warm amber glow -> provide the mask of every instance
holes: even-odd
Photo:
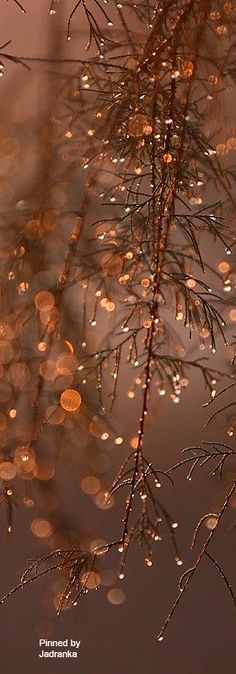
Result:
[[[56,365],[57,371],[59,374],[64,375],[70,374],[75,371],[77,366],[78,366],[78,362],[76,358],[71,352],[71,354],[65,353],[61,353],[58,357],[56,361]]]
[[[14,463],[16,467],[18,473],[21,474],[30,473],[34,471],[35,467],[35,454],[34,450],[26,445],[22,445],[17,448],[14,453]]]
[[[228,262],[223,261],[218,264],[218,269],[220,273],[224,274],[228,273],[228,272],[230,268],[230,266]]]
[[[52,531],[53,531],[51,523],[47,520],[38,518],[35,518],[31,524],[31,530],[32,532],[36,537],[44,539],[44,538],[48,538],[52,535]]]
[[[53,604],[57,612],[58,611],[63,612],[68,610],[71,608],[72,604],[71,600],[70,598],[66,599],[63,594],[56,594],[53,600]]]
[[[232,322],[236,322],[236,309],[232,309],[229,313],[229,317]]]
[[[45,360],[40,364],[39,368],[39,372],[43,379],[47,381],[53,381],[55,378],[57,374],[56,368],[56,364],[54,361],[50,360]]]
[[[168,163],[167,164],[172,162],[173,158],[171,154],[170,153],[166,153],[163,155],[163,159],[164,163]]]
[[[114,588],[108,591],[107,598],[109,602],[110,603],[117,606],[121,604],[125,601],[126,596],[124,591],[118,588]]]
[[[94,571],[90,571],[89,573],[85,573],[82,577],[82,582],[86,588],[91,589],[89,590],[98,588],[101,582],[100,574]]]
[[[55,301],[54,297],[52,293],[48,291],[42,291],[38,293],[37,293],[35,297],[35,304],[36,308],[40,311],[49,311],[53,308]]]
[[[82,479],[81,486],[82,490],[87,494],[92,495],[96,494],[99,491],[100,487],[100,482],[96,477],[90,476],[88,476]]]
[[[55,467],[53,464],[46,460],[41,459],[37,461],[37,464],[35,470],[35,477],[40,480],[43,481],[48,481],[52,479],[55,475]]]
[[[21,389],[22,388],[29,382],[30,378],[30,372],[29,368],[25,363],[21,362],[17,362],[11,364],[8,370],[8,378],[11,383],[17,388]]]
[[[49,56],[36,54],[48,72],[45,92],[35,100],[34,85],[29,107],[25,98],[24,69],[33,54],[17,57],[17,39],[12,52],[2,40],[0,77],[16,69],[23,70],[16,91],[16,110],[10,113],[8,86],[2,92],[7,114],[0,120],[1,281],[0,352],[0,501],[8,533],[26,520],[33,548],[42,550],[42,558],[26,571],[26,581],[56,570],[53,592],[45,604],[45,610],[66,610],[78,602],[79,593],[104,585],[108,603],[119,606],[126,600],[123,588],[126,561],[137,547],[150,576],[155,559],[155,542],[170,542],[174,564],[181,566],[176,535],[177,523],[169,513],[170,484],[183,470],[190,481],[194,473],[222,474],[223,496],[212,500],[220,514],[203,516],[196,528],[197,546],[190,571],[180,579],[180,594],[166,619],[165,630],[195,572],[206,560],[212,533],[231,505],[236,420],[231,396],[235,361],[236,285],[235,211],[233,189],[236,145],[235,94],[236,3],[223,0],[143,0],[113,3],[108,0],[74,0],[65,18],[57,0],[50,0],[49,14],[55,14],[57,41],[52,40]],[[229,443],[207,441],[198,447],[192,437],[188,448],[174,460],[168,437],[181,432],[174,405],[182,402],[182,423],[191,425],[188,394],[192,371],[194,387],[199,374],[205,386],[204,397],[212,421]],[[61,63],[60,35],[70,39],[83,27],[78,53],[68,52],[65,67]],[[220,381],[224,370],[231,373],[229,393]],[[9,12],[20,16],[21,2],[11,0]],[[228,348],[214,358],[216,347],[227,340]],[[108,510],[114,506],[114,512],[102,514],[95,509]],[[118,556],[115,572],[108,568]],[[29,509],[21,519],[20,508]],[[36,84],[42,82],[35,69]]]
[[[14,464],[8,461],[3,461],[5,462],[0,463],[0,477],[2,480],[6,480],[6,481],[14,479],[14,478],[16,475],[16,468]]]
[[[134,449],[136,449],[138,446],[138,436],[135,436],[131,438],[130,442],[130,446]]]
[[[101,438],[106,429],[105,422],[101,419],[95,416],[89,425],[89,430],[92,435],[97,438]]]
[[[194,65],[192,61],[186,61],[181,64],[181,72],[184,77],[191,77],[193,73],[194,67]]]
[[[67,389],[61,394],[60,399],[60,403],[63,409],[68,412],[74,412],[78,410],[81,404],[81,397],[78,391],[77,391],[73,389]]]
[[[103,510],[107,510],[113,507],[114,503],[114,498],[113,496],[109,498],[109,501],[107,498],[106,492],[102,491],[100,491],[95,495],[94,500],[94,501],[97,507]]]
[[[148,125],[146,116],[142,114],[138,113],[137,113],[130,119],[128,127],[128,131],[129,135],[134,137],[136,138],[141,136],[146,133],[145,132],[145,128],[146,129]]]
[[[196,285],[196,281],[193,279],[188,279],[186,283],[187,287],[191,289],[195,287]]]
[[[48,423],[52,425],[60,425],[58,424],[64,423],[63,422],[65,418],[65,413],[61,406],[55,405],[51,405],[46,409],[45,416],[47,420]]]
[[[208,329],[206,328],[202,328],[199,333],[200,335],[203,339],[207,339],[209,337],[210,333]]]

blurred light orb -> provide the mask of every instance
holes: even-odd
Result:
[[[11,327],[8,323],[1,323],[0,326],[0,338],[6,339],[6,340],[10,341],[12,340],[14,335],[13,331]]]
[[[16,409],[12,408],[11,410],[10,408],[9,415],[11,419],[15,419],[17,415],[17,413]]]
[[[0,477],[2,480],[6,480],[6,481],[14,479],[16,475],[16,469],[15,465],[11,462],[7,461],[5,461],[0,464]]]
[[[210,333],[208,329],[203,327],[200,331],[199,333],[200,335],[203,339],[207,339],[209,337]]]
[[[121,605],[125,600],[126,596],[124,591],[118,588],[113,588],[108,592],[107,597],[108,601],[113,605]]]
[[[48,359],[42,362],[39,367],[39,373],[42,377],[44,379],[47,381],[53,381],[55,378],[57,374],[56,367],[56,363],[53,361]]]
[[[49,311],[53,308],[55,301],[54,297],[52,293],[48,291],[40,291],[40,292],[36,294],[34,301],[36,308],[40,311]]]
[[[109,300],[105,307],[106,311],[109,312],[113,312],[115,310],[116,306],[114,302],[110,301]]]
[[[65,413],[63,409],[57,405],[50,405],[46,410],[45,415],[47,422],[51,425],[59,425],[64,422],[65,417]]]
[[[191,289],[195,287],[196,286],[196,282],[193,278],[189,278],[191,279],[188,279],[186,283],[187,287]]]
[[[95,539],[95,540],[91,542],[90,547],[91,552],[97,551],[96,552],[96,554],[99,555],[104,555],[109,549],[109,547],[104,539]]]
[[[95,415],[90,423],[89,428],[90,433],[95,437],[100,439],[105,432],[105,424],[104,420]]]
[[[236,322],[236,309],[232,309],[229,313],[229,317],[232,322]]]
[[[40,313],[40,320],[42,324],[47,326],[47,330],[48,332],[53,331],[54,327],[58,321],[59,319],[59,312],[56,306],[53,306],[52,309],[48,310],[41,310]],[[50,329],[51,325],[52,327],[51,331]]]
[[[172,153],[164,153],[163,156],[163,162],[169,164],[167,163],[171,163],[173,158],[171,154]]]
[[[38,350],[41,352],[45,352],[47,348],[47,346],[46,342],[42,341],[40,341],[37,346]]]
[[[106,440],[109,438],[109,434],[108,432],[104,432],[103,434],[102,432],[101,439],[101,440],[105,441]]]
[[[0,363],[3,365],[8,363],[13,360],[14,352],[12,345],[6,340],[0,339]]]
[[[78,362],[75,356],[71,353],[61,353],[58,357],[56,361],[56,365],[58,373],[62,375],[65,375],[70,374],[75,371],[77,366],[78,366]]]
[[[39,538],[45,539],[50,537],[52,535],[53,529],[51,523],[47,520],[39,518],[37,518],[32,521],[31,526],[31,530],[33,534],[34,535]]]
[[[34,472],[35,466],[35,453],[33,449],[26,445],[22,445],[17,447],[14,453],[14,462],[17,472],[21,474],[30,473]]]
[[[145,133],[145,129],[147,125],[148,121],[146,116],[140,113],[136,113],[129,121],[128,127],[128,131],[129,135],[136,138],[141,136]]]
[[[98,588],[101,583],[101,581],[100,574],[94,571],[90,571],[90,572],[83,574],[82,579],[81,577],[82,582],[86,588],[90,590]]]
[[[152,319],[147,319],[143,322],[143,326],[145,329],[149,329],[151,327],[152,323]]]
[[[24,503],[25,507],[30,508],[34,506],[34,500],[27,496],[24,496],[23,499],[23,505]]]
[[[134,449],[136,449],[138,447],[138,443],[139,439],[138,436],[135,436],[131,438],[130,442],[130,446]]]
[[[148,278],[144,278],[141,280],[141,284],[143,288],[148,288],[150,284],[150,280]]]
[[[194,68],[194,65],[192,61],[186,61],[181,64],[181,73],[184,77],[188,77],[187,78],[192,76]]]
[[[12,363],[9,367],[7,376],[9,381],[17,388],[21,389],[29,382],[30,378],[30,372],[29,368],[25,363],[21,362],[14,362],[16,363]]]
[[[93,476],[87,476],[82,480],[81,484],[81,488],[85,494],[89,495],[94,495],[98,493],[100,489],[100,483],[99,479]]]
[[[228,273],[228,272],[230,268],[230,266],[228,262],[224,261],[223,261],[218,264],[218,269],[220,273],[224,274]]]
[[[78,410],[81,404],[81,397],[78,391],[74,389],[67,389],[61,394],[60,398],[60,402],[61,406],[65,411],[70,412],[74,412]]]

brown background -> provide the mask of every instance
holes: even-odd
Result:
[[[166,544],[157,547],[155,563],[151,569],[144,567],[142,554],[131,552],[125,581],[121,584],[126,594],[126,600],[120,607],[112,606],[107,602],[105,589],[98,592],[92,592],[75,608],[56,619],[50,599],[50,581],[44,580],[19,593],[0,609],[0,650],[1,670],[4,674],[49,672],[53,674],[75,671],[84,674],[147,674],[220,674],[234,670],[236,653],[235,638],[236,619],[231,602],[214,570],[205,562],[196,574],[190,590],[179,607],[163,643],[158,645],[156,636],[167,610],[174,598],[179,571],[172,562],[172,554]],[[202,409],[202,401],[208,399],[199,376],[192,375],[190,389],[184,393],[181,403],[175,406],[168,400],[158,400],[155,409],[156,420],[149,430],[147,448],[150,459],[155,458],[158,447],[161,467],[169,466],[178,459],[180,450],[207,437],[215,440],[222,431],[215,425],[206,433],[201,429],[208,413]],[[1,2],[0,42],[13,38],[12,53],[24,56],[47,54],[50,30],[54,17],[48,17],[48,0],[25,1],[28,14],[24,17],[11,2]],[[165,498],[175,518],[184,523],[180,528],[179,536],[181,551],[187,550],[194,525],[202,514],[212,510],[222,492],[215,479],[205,475],[188,484],[182,475],[174,491],[169,486],[165,491]],[[89,526],[95,537],[104,536],[108,541],[116,530],[119,535],[119,519],[121,515],[121,504],[118,499],[115,508],[107,511],[98,511],[88,497],[79,495],[78,476],[59,469],[57,473],[58,487],[62,495],[65,518],[78,520],[85,528]],[[15,534],[9,541],[4,530],[4,512],[1,516],[0,552],[1,556],[1,594],[14,585],[27,560],[41,555],[41,548],[30,532],[30,519],[33,514],[18,508],[15,517]],[[37,65],[31,73],[22,72],[21,66],[9,66],[2,87],[1,108],[4,116],[7,104],[21,120],[42,107],[47,87],[47,77],[40,79],[40,88],[35,85]],[[82,640],[78,661],[38,660],[38,637],[35,630],[42,621],[49,623],[54,629],[52,639],[74,638]],[[235,547],[235,532],[225,526],[214,545],[215,551],[236,585],[235,564],[232,560]],[[129,420],[127,420],[127,403],[123,393],[127,388],[127,381],[124,375],[120,387],[115,416],[124,420],[123,434],[129,437],[136,433],[136,414],[135,403],[129,402]],[[82,52],[82,44],[76,30],[72,43],[63,45],[65,55],[79,56]],[[126,449],[116,448],[118,466]],[[17,197],[24,199],[24,180],[22,180]],[[61,10],[66,14],[71,3],[61,1]],[[191,557],[185,554],[186,564],[191,563]],[[222,258],[216,250],[217,262]]]

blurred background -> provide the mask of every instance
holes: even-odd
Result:
[[[16,438],[15,463],[18,481],[11,519],[8,494],[2,504],[0,524],[1,568],[1,596],[15,585],[29,560],[36,559],[56,547],[82,546],[86,550],[97,543],[119,538],[123,504],[119,496],[105,504],[104,495],[136,434],[140,393],[138,385],[130,388],[129,372],[124,367],[120,376],[116,402],[108,426],[98,414],[93,395],[93,383],[73,420],[59,415],[53,397],[64,387],[70,387],[78,361],[72,349],[83,322],[83,284],[78,263],[73,271],[79,284],[63,290],[63,276],[68,260],[65,250],[66,233],[70,232],[72,212],[76,228],[81,226],[83,208],[80,178],[80,148],[74,138],[72,147],[60,142],[60,125],[63,114],[58,106],[58,94],[69,77],[75,90],[76,64],[27,62],[29,70],[20,64],[4,61],[4,75],[1,80],[0,159],[2,320],[0,400],[4,408],[0,421],[0,448],[5,458],[8,446]],[[177,612],[162,644],[155,638],[175,597],[179,571],[174,562],[172,548],[166,544],[157,543],[153,568],[144,567],[142,549],[130,551],[125,580],[117,578],[117,553],[109,553],[98,572],[98,578],[89,581],[100,586],[82,599],[77,607],[68,607],[58,619],[55,612],[65,585],[60,573],[44,578],[18,592],[1,609],[1,663],[5,674],[17,671],[49,671],[54,674],[61,668],[66,673],[73,669],[84,674],[131,672],[155,674],[218,674],[233,669],[236,653],[234,608],[216,571],[203,562]],[[204,440],[233,440],[234,418],[231,412],[222,414],[207,430],[202,430],[210,411],[202,407],[209,397],[198,372],[192,372],[190,382],[177,405],[168,397],[153,396],[145,453],[155,463],[158,448],[159,466],[164,469],[178,462],[181,449]],[[85,55],[86,26],[82,16],[73,23],[72,41],[65,41],[66,19],[74,3],[57,0],[55,13],[49,14],[49,0],[41,0],[33,6],[26,0],[24,15],[13,2],[1,2],[1,44],[13,40],[4,51],[21,58],[43,56],[53,59],[78,59]],[[179,524],[178,538],[181,556],[187,569],[191,564],[189,546],[194,528],[200,517],[219,508],[234,470],[229,465],[221,482],[203,472],[188,483],[185,470],[180,469],[175,488],[163,483],[164,500],[172,516]],[[224,249],[205,238],[205,256],[219,273],[219,280],[213,279],[213,288],[221,292],[228,284],[232,294],[226,292],[224,314],[229,323],[228,337],[231,344],[235,319],[235,295],[234,254],[229,262]],[[234,585],[236,581],[235,565],[232,561],[235,542],[234,517],[235,500],[213,547],[215,554]],[[82,641],[78,660],[39,660],[39,637],[50,639],[74,638]],[[40,395],[49,425],[40,438],[37,462],[33,451],[25,454],[31,438],[32,414],[29,401]],[[41,326],[31,316],[31,298],[53,285],[61,268],[61,317],[51,313],[50,297],[37,297]],[[202,355],[211,357],[211,368],[229,369],[234,348],[221,345],[216,354],[210,354],[206,333],[201,340]],[[42,390],[38,391],[34,367],[49,348],[48,360],[41,363]],[[24,253],[18,239],[23,227],[32,267],[23,264]],[[49,342],[58,321],[58,345],[51,351]],[[49,205],[43,223],[37,215],[45,200]],[[91,337],[91,349],[102,337],[97,328]],[[14,354],[17,363],[28,362],[27,367],[9,368]],[[197,355],[197,345],[187,349],[191,358]],[[41,432],[41,415],[35,427]],[[113,324],[109,317],[108,327],[112,332]]]

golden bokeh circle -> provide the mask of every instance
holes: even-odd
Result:
[[[78,391],[74,389],[67,389],[62,392],[62,393],[60,397],[60,402],[61,406],[65,411],[70,412],[74,412],[78,410],[81,404],[81,397]]]

